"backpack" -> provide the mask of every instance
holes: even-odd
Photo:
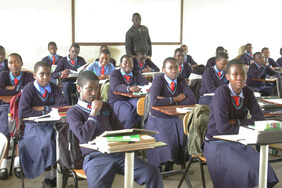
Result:
[[[11,98],[10,103],[10,112],[11,116],[9,120],[9,124],[10,136],[12,137],[16,137],[20,139],[23,135],[24,131],[24,126],[25,128],[24,122],[19,118],[18,113],[20,98],[22,93],[21,92],[15,95],[15,96]]]
[[[188,135],[188,154],[190,155],[194,155],[203,156],[202,152],[201,147],[205,139],[205,134],[207,130],[207,126],[209,121],[209,106],[207,105],[199,105],[198,107],[194,108],[193,109],[190,114],[187,121],[187,129],[189,134]]]

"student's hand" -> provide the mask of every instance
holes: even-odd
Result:
[[[180,94],[176,97],[173,98],[176,98],[176,101],[173,102],[179,102],[185,99],[186,97],[186,95],[182,93]]]
[[[131,86],[129,89],[130,92],[137,92],[141,91],[141,88],[138,88],[138,86]]]
[[[96,100],[92,101],[92,105],[91,103],[92,109],[90,115],[95,116],[96,116],[101,109],[103,105],[103,102],[99,100]]]
[[[164,99],[166,97],[158,96],[157,95],[157,99]]]
[[[31,110],[42,111],[44,110],[44,106],[33,106],[31,109]]]
[[[147,68],[149,67],[142,69],[141,72],[143,73],[147,72],[149,72],[151,71]]]
[[[231,119],[230,121],[229,119],[229,124],[233,125],[237,124],[236,123],[235,119]]]
[[[65,70],[61,72],[61,75],[69,75],[70,71],[69,69],[65,69]]]
[[[9,90],[14,90],[15,88],[15,86],[6,86],[5,88]]]

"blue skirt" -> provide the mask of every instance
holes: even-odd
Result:
[[[169,146],[159,148],[151,149],[146,151],[148,160],[148,162],[157,166],[159,166],[163,163],[168,162],[166,161],[171,160],[180,165],[183,161],[183,136],[184,138],[183,125],[182,120],[177,116],[174,118],[159,118],[151,116],[150,115],[145,123],[145,129],[159,132],[159,133],[152,136],[157,140],[155,141],[160,141],[164,142]]]
[[[10,108],[9,104],[4,104],[3,106],[3,103],[0,107],[0,132],[4,134],[6,137],[10,137],[10,133],[8,125],[8,114],[10,110]]]
[[[41,123],[31,122],[26,122],[25,127],[24,134],[23,138],[19,141],[19,150],[20,158],[24,173],[26,178],[32,179],[37,177],[41,175],[47,167],[54,165],[56,161],[56,138],[55,131],[53,128],[54,122],[45,122]]]
[[[257,186],[259,181],[259,153],[255,151],[252,147],[241,144],[240,143],[224,141],[215,141],[211,142],[205,142],[204,149],[204,155],[207,160],[207,164],[208,170],[214,186],[214,188],[220,188],[224,187],[235,188],[240,187],[249,188]],[[268,167],[268,187],[274,186],[278,181],[278,180],[273,170],[269,164]]]

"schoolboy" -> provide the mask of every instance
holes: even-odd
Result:
[[[281,57],[277,59],[276,63],[280,65],[278,66],[282,66],[282,48],[280,48],[280,53]]]
[[[62,57],[63,56],[57,55],[57,48],[58,50],[56,43],[54,42],[49,42],[48,45],[48,50],[50,54],[42,59],[42,61],[45,61],[49,63],[52,68],[52,65],[57,65],[59,61]],[[51,78],[51,82],[56,84],[56,79]]]
[[[5,50],[5,48],[4,47],[0,45],[0,72],[1,72],[5,70],[9,70],[7,63],[6,55]]]
[[[69,75],[70,71],[70,70],[77,71],[78,68],[87,63],[85,61],[83,57],[78,56],[80,51],[80,47],[78,44],[74,43],[75,44],[72,44],[69,50],[69,55],[63,58],[61,58],[55,70],[52,74],[52,78],[56,79],[57,78],[60,76]],[[74,83],[76,79],[74,78],[68,78],[66,79],[62,79],[62,89],[65,97],[67,101],[68,105],[72,105],[71,97],[71,93],[72,93],[76,91],[76,87]]]
[[[226,72],[225,71],[228,59],[228,55],[224,52],[219,52],[216,56],[216,65],[213,66],[206,69],[202,76],[201,88],[200,89],[199,94],[200,92],[199,104],[203,104],[208,105],[211,103],[212,97],[213,96],[204,96],[204,94],[211,93],[215,93],[216,89],[220,86],[228,83],[228,81],[225,76]]]
[[[141,90],[139,86],[148,85],[148,80],[143,77],[139,72],[133,71],[133,64],[131,56],[123,55],[120,60],[120,67],[122,68],[116,70],[111,73],[110,78],[110,87],[108,95],[108,101],[113,107],[115,113],[125,128],[129,129],[133,127],[136,123],[140,121],[140,116],[138,115],[136,110],[138,98],[132,98],[115,94],[114,92],[130,93],[131,92],[138,92]]]
[[[110,51],[106,49],[104,50],[102,50],[99,56],[99,60],[93,63],[85,68],[85,71],[91,71],[95,73],[99,78],[100,79],[105,79],[109,78],[110,74],[115,70],[115,68],[113,64],[109,62],[110,60]]]
[[[267,86],[266,87],[265,82],[256,81],[252,79],[257,79],[261,78],[265,79],[267,75],[273,76],[276,77],[281,77],[280,74],[271,69],[269,66],[266,66],[266,63],[263,58],[264,58],[262,53],[258,52],[257,51],[254,55],[254,63],[250,65],[247,74],[247,83],[246,81],[247,86],[251,87],[254,91],[260,92],[263,96],[268,96],[273,88],[273,86]]]
[[[101,45],[100,50],[100,54],[101,52],[101,51],[105,50],[109,50],[110,51],[107,45]],[[116,63],[115,59],[114,59],[111,57],[109,62],[112,63],[116,68]],[[95,61],[99,61],[99,57],[98,59],[97,57]]]
[[[261,50],[261,52],[264,56],[264,61],[266,61],[266,65],[271,67],[280,67],[280,65],[275,62],[274,59],[270,58],[270,55],[269,48],[265,47]]]
[[[253,48],[251,43],[247,43],[245,46],[245,49],[246,53],[241,56],[240,59],[242,61],[246,64],[244,65],[250,65],[253,61],[253,57],[252,50]]]
[[[162,170],[162,165],[165,165],[164,171],[169,171],[173,170],[173,164],[175,163],[179,164],[183,162],[183,157],[182,159],[183,152],[181,149],[183,145],[183,124],[181,119],[177,116],[173,116],[167,115],[161,112],[154,110],[150,108],[151,110],[150,114],[148,118],[145,123],[145,129],[150,130],[157,131],[160,133],[154,135],[155,139],[164,142],[168,144],[168,147],[147,150],[147,155],[148,161],[158,167]],[[165,74],[159,76],[153,80],[152,86],[150,90],[150,106],[157,106],[180,105],[192,105],[196,103],[194,95],[192,91],[187,84],[184,78],[179,76],[179,66],[178,62],[175,58],[169,57],[164,60],[162,70]]]
[[[206,66],[206,69],[215,65],[215,57],[210,57],[212,58],[208,59]],[[217,47],[216,52],[217,55],[219,52],[225,52],[225,50],[222,46],[218,46],[220,47]]]
[[[181,45],[180,49],[181,48],[184,50],[185,54],[185,61],[184,62],[188,64],[190,64],[191,67],[194,67],[199,65],[193,60],[192,56],[188,55],[188,46],[186,45]]]
[[[25,121],[25,127],[23,136],[19,143],[19,150],[22,167],[26,178],[35,178],[39,176],[44,172],[44,180],[42,183],[42,187],[54,187],[56,183],[56,171],[53,167],[51,174],[51,167],[56,163],[56,144],[54,127],[54,121],[42,122],[39,123],[31,121]],[[52,107],[58,107],[67,105],[66,101],[59,87],[56,85],[50,82],[51,78],[51,67],[46,61],[40,61],[35,64],[34,69],[34,75],[35,81],[27,86],[23,89],[19,105],[19,117],[20,119],[39,116],[49,113]]]
[[[150,60],[152,59],[147,58],[146,52],[143,50],[138,50],[134,59],[133,57],[133,69],[134,71],[138,71],[139,73],[152,72],[158,72],[161,70]]]
[[[23,64],[22,59],[20,55],[15,53],[13,53],[8,56],[8,66],[9,70],[6,70],[0,73],[0,96],[4,96],[15,95],[21,91],[29,82],[33,82],[34,80],[32,73],[23,71],[21,71],[21,68]],[[0,132],[4,134],[7,137],[8,141],[8,148],[9,148],[10,142],[10,134],[8,124],[8,114],[10,110],[10,104],[4,103],[6,102],[1,101],[0,112]],[[7,161],[8,155],[8,151],[9,149],[7,149],[4,154],[4,156],[0,169],[0,179],[6,179],[8,178]],[[14,162],[14,172],[17,177],[20,177],[20,166],[18,154],[17,150],[16,155]]]
[[[207,133],[206,133],[203,153],[207,161],[208,170],[212,180],[214,187],[255,187],[258,185],[259,177],[259,154],[251,146],[245,145],[235,142],[220,140],[213,138],[214,135],[221,135],[238,134],[239,128],[241,126],[253,125],[254,121],[265,120],[264,115],[261,110],[252,90],[249,87],[245,86],[246,80],[246,69],[242,61],[234,59],[227,64],[226,73],[226,77],[229,81],[229,85],[221,85],[216,91],[210,106],[210,114]],[[267,177],[268,187],[273,187],[278,181],[276,175],[269,164]],[[248,118],[248,114],[252,114],[250,118]]]
[[[174,53],[174,58],[178,61],[179,67],[179,76],[185,78],[186,81],[188,82],[189,77],[192,72],[192,69],[190,65],[186,63],[184,63],[185,52],[184,51],[182,48],[177,48]]]
[[[67,120],[69,123],[69,127],[78,139],[81,144],[90,141],[94,139],[105,131],[119,130],[124,128],[109,103],[97,100],[97,96],[99,91],[99,81],[97,76],[93,72],[87,71],[79,73],[77,84],[77,91],[81,94],[77,104],[67,111]],[[80,147],[84,158],[83,168],[87,177],[88,187],[94,188],[107,187],[111,187],[116,173],[120,174],[124,174],[124,165],[125,157],[124,153],[104,154],[98,151]],[[141,185],[146,184],[146,187],[150,187],[154,188],[163,187],[162,178],[158,169],[139,158],[136,157],[134,163],[134,178],[137,183]]]

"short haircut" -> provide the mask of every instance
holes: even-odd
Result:
[[[39,67],[49,67],[51,70],[51,66],[48,62],[44,61],[41,61],[37,62],[34,66],[34,73],[36,73],[38,71]]]
[[[126,58],[130,58],[132,62],[132,56],[130,55],[123,55],[120,59],[120,64],[122,64],[123,59]]]
[[[188,46],[184,44],[180,46],[180,48],[185,47],[189,48],[188,47]]]
[[[169,57],[165,59],[163,63],[163,67],[164,69],[168,61],[175,61],[177,64],[178,62],[175,58],[171,57]]]
[[[107,48],[108,50],[108,46],[106,45],[101,45],[100,50],[104,48]]]
[[[220,52],[216,55],[215,59],[218,61],[222,59],[228,59],[229,58],[227,54],[224,52]]]
[[[282,48],[280,48],[280,52],[282,52]]]
[[[263,48],[262,48],[261,52],[263,53],[264,50],[269,50],[269,48],[265,47]]]
[[[225,49],[221,46],[220,46],[216,48],[216,53],[221,52],[219,51],[224,51]]]
[[[4,50],[5,52],[5,48],[1,45],[0,44],[0,49]]]
[[[141,17],[139,13],[134,13],[132,17],[133,19],[134,17],[135,16],[140,16]]]
[[[83,87],[88,81],[92,80],[99,81],[99,79],[95,73],[91,71],[83,71],[78,74],[77,83],[78,86]]]
[[[52,41],[48,43],[48,50],[50,46],[53,45],[57,47],[56,43]]]
[[[246,69],[246,68],[244,64],[241,60],[235,59],[232,60],[227,63],[226,69],[226,73],[229,74],[230,68],[232,65],[242,65],[240,66],[244,67],[245,71]]]
[[[15,53],[12,53],[7,57],[12,56],[18,56],[18,57],[23,64],[22,58],[19,54]]]
[[[246,49],[247,47],[253,45],[251,43],[247,43],[245,46]]]
[[[183,49],[182,48],[177,48],[174,52],[174,57],[176,54],[177,53],[179,52],[180,53],[185,53]]]
[[[111,56],[111,54],[109,50],[107,49],[105,49],[101,51],[100,54],[101,56],[102,53],[107,55]]]
[[[253,58],[256,59],[257,57],[258,56],[263,54],[260,52],[256,52],[255,54],[254,52]]]
[[[145,50],[143,49],[139,49],[138,51],[137,49],[136,55],[147,55]]]
[[[72,47],[77,48],[81,49],[80,48],[80,47],[77,43],[73,43],[70,48],[71,50]]]

